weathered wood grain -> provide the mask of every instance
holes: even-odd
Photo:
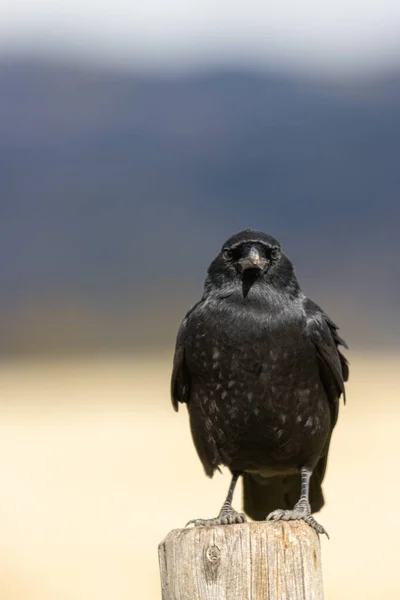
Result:
[[[307,525],[300,521],[287,522],[256,522],[224,526],[202,527],[172,530],[159,546],[159,556],[162,592],[162,600],[323,600],[321,560],[318,535]]]

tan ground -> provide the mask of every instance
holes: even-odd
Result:
[[[175,415],[169,403],[169,360],[149,358],[145,361],[132,357],[47,364],[33,363],[3,363],[0,367],[1,404],[0,409],[0,600],[151,600],[160,598],[156,545],[170,529],[181,526],[192,517],[215,515],[227,490],[228,476],[216,475],[213,481],[205,478],[191,442],[185,409]],[[399,553],[400,513],[399,455],[400,451],[400,361],[395,357],[361,355],[352,359],[352,378],[348,393],[348,406],[342,409],[332,448],[325,489],[328,504],[319,517],[330,533],[331,541],[322,540],[322,547],[326,600],[382,599],[397,600],[400,596],[400,579],[397,569]]]

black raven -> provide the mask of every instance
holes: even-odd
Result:
[[[338,349],[338,345],[347,346],[338,334],[338,328],[321,308],[303,294],[294,273],[294,267],[276,239],[262,232],[246,229],[229,238],[209,267],[202,298],[187,314],[178,331],[171,385],[173,407],[178,410],[178,402],[187,403],[193,440],[206,473],[210,478],[220,465],[228,466],[233,476],[226,501],[215,519],[195,519],[190,522],[199,525],[236,523],[245,521],[245,516],[235,511],[231,505],[234,488],[239,476],[243,476],[244,510],[251,518],[280,520],[302,519],[321,534],[326,530],[310,515],[324,505],[321,484],[325,473],[331,433],[337,421],[339,400],[349,373],[347,361]]]

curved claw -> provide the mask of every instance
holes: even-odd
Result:
[[[311,527],[320,534],[325,534],[329,540],[329,535],[323,526],[321,525],[310,515],[311,516],[305,517],[302,519]]]

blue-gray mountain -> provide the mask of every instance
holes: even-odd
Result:
[[[229,70],[168,77],[79,69],[62,65],[35,65],[18,61],[0,64],[0,272],[2,291],[0,318],[3,350],[130,346],[147,342],[171,342],[183,308],[197,296],[205,259],[212,257],[221,240],[229,231],[249,226],[274,232],[295,259],[305,292],[315,298],[348,332],[348,341],[385,342],[399,340],[397,313],[400,274],[398,238],[400,173],[400,75],[373,81],[330,85],[270,74]]]

